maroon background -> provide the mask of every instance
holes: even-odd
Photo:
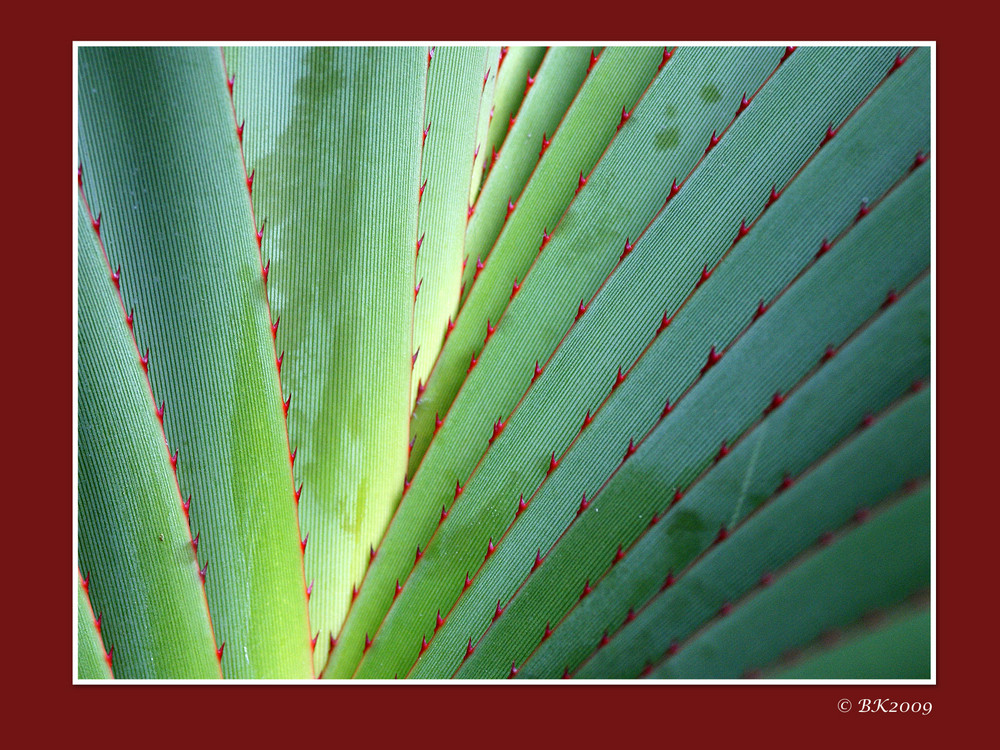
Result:
[[[996,586],[979,582],[997,565],[985,555],[994,545],[996,482],[978,478],[975,469],[995,448],[985,433],[983,397],[995,414],[995,389],[983,387],[995,335],[982,291],[996,247],[995,210],[979,218],[997,193],[994,124],[983,112],[995,99],[986,52],[991,46],[959,35],[977,24],[956,3],[947,3],[943,20],[884,4],[746,2],[735,14],[719,4],[694,3],[688,12],[675,0],[558,7],[533,3],[412,3],[399,10],[384,5],[324,5],[325,17],[290,6],[210,5],[130,4],[119,12],[105,4],[76,7],[60,29],[56,6],[37,4],[39,19],[6,27],[5,123],[19,131],[7,136],[3,174],[8,194],[4,209],[6,289],[8,403],[5,469],[15,483],[4,497],[6,676],[30,685],[14,686],[17,723],[29,721],[35,738],[61,732],[111,747],[127,744],[280,743],[297,747],[311,742],[485,746],[513,743],[623,747],[641,740],[668,747],[682,739],[688,745],[881,744],[930,739],[958,723],[986,723],[986,683],[994,658]],[[666,37],[662,40],[937,40],[938,139],[933,159],[938,184],[937,351],[938,649],[937,686],[584,686],[580,685],[368,686],[72,686],[72,523],[74,458],[72,452],[72,219],[75,208],[75,167],[72,157],[72,40],[221,38],[238,41],[318,34],[340,39],[584,41]],[[931,716],[840,714],[836,701],[867,697],[933,701]],[[34,41],[21,36],[26,28],[48,36]],[[357,16],[364,10],[375,15],[375,22]]]

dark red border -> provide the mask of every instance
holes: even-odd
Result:
[[[994,99],[984,56],[991,46],[958,36],[957,24],[970,21],[959,7],[943,8],[950,17],[938,20],[915,8],[904,13],[897,5],[757,2],[732,15],[723,5],[696,3],[686,12],[675,2],[575,5],[569,10],[533,4],[410,3],[401,10],[378,7],[375,21],[357,18],[341,3],[324,24],[303,10],[282,23],[271,10],[241,6],[130,5],[121,12],[102,5],[82,8],[72,28],[52,29],[53,17],[31,24],[50,38],[26,42],[10,33],[12,43],[25,45],[22,56],[8,46],[13,72],[6,93],[6,119],[25,131],[7,150],[20,163],[4,169],[7,185],[18,193],[6,201],[5,225],[24,235],[7,246],[9,255],[26,260],[23,273],[6,278],[16,300],[7,306],[9,373],[27,372],[39,395],[22,397],[23,380],[6,391],[23,413],[8,423],[8,457],[23,486],[9,489],[6,506],[25,516],[5,523],[6,538],[24,546],[6,567],[5,619],[16,635],[5,650],[20,664],[8,666],[8,677],[38,682],[22,694],[47,714],[33,732],[62,728],[103,743],[234,742],[244,737],[254,746],[275,740],[301,747],[311,741],[435,745],[541,744],[622,747],[643,738],[666,746],[681,740],[708,745],[827,744],[926,741],[945,727],[989,721],[985,708],[994,635],[986,632],[994,586],[978,582],[997,566],[984,554],[991,549],[996,507],[983,502],[997,491],[973,472],[994,447],[983,433],[986,413],[972,398],[993,402],[995,389],[976,388],[988,371],[993,319],[976,287],[996,246],[992,212],[982,218],[988,196],[995,196],[996,157],[984,108]],[[938,184],[937,354],[938,438],[938,685],[933,687],[527,686],[336,687],[318,690],[302,687],[71,687],[71,618],[64,593],[70,585],[72,481],[72,236],[71,39],[222,37],[237,40],[312,34],[319,29],[343,39],[629,39],[669,34],[682,39],[937,39],[938,132],[934,160]],[[869,696],[934,702],[929,717],[840,714],[836,701]]]

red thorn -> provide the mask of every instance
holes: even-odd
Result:
[[[412,451],[415,443],[416,437],[415,435],[409,442],[408,445],[408,457],[412,455]]]
[[[759,580],[758,585],[762,587],[768,586],[772,582],[773,578],[772,574],[768,573],[764,573]]]
[[[547,134],[543,132],[542,144],[541,149],[539,153],[539,158],[541,158],[550,144],[551,144],[551,140],[547,138]]]
[[[745,91],[737,110],[737,116],[741,113],[748,107],[749,103],[747,96]]]
[[[172,469],[176,474],[177,463],[179,450],[175,450],[172,456],[170,456],[170,461]]]
[[[581,429],[581,431],[592,423],[593,419],[589,410],[588,410],[585,416]]]
[[[491,324],[490,320],[488,318],[487,325],[487,329],[486,336],[484,340],[484,345],[490,338],[495,330],[495,326]]]
[[[904,61],[899,53],[897,53],[889,71],[890,74],[895,71],[901,67]]]
[[[414,365],[415,367],[415,361],[416,363],[420,350],[419,346],[418,348],[413,354],[411,358],[411,370]]]
[[[543,642],[549,638],[552,635],[553,631],[550,626],[550,622],[546,622],[545,629],[541,640]]]
[[[868,519],[870,515],[870,511],[866,508],[860,508],[856,510],[853,516],[854,520],[858,523],[862,523]]]
[[[245,120],[237,126],[237,132],[238,140],[242,145],[243,131],[244,133]]]
[[[568,666],[564,667],[564,672],[561,678],[562,679],[571,679],[571,675]]]
[[[499,155],[496,150],[495,146],[491,147],[490,170],[492,170],[496,162]]]
[[[426,389],[426,386],[422,383],[422,379],[418,379],[417,397],[418,399],[422,396]]]
[[[590,501],[587,500],[585,493],[584,493],[576,515],[578,516],[584,512],[590,505]]]
[[[120,288],[120,276],[121,278],[120,264],[115,271],[111,275],[111,279],[117,290]]]
[[[501,417],[493,426],[493,432],[491,437],[489,440],[489,444],[492,444],[495,439],[501,434],[505,426]]]
[[[871,426],[874,422],[874,416],[870,414],[866,414],[862,420],[861,426],[866,427]]]
[[[132,308],[126,317],[126,322],[130,330],[133,328],[134,318],[134,308]]]
[[[668,317],[668,313],[665,311],[655,334],[658,335],[668,327],[672,322],[672,316]]]
[[[715,347],[712,345],[706,363],[700,371],[702,375],[703,375],[721,359],[721,355],[716,353]]]
[[[441,514],[439,520],[439,526],[448,516],[448,511],[447,509],[443,504]]]
[[[754,314],[752,319],[754,322],[756,321],[765,314],[768,308],[765,304],[763,300],[761,300]]]
[[[665,65],[672,57],[672,52],[669,48],[665,47],[664,48],[663,54],[661,62],[658,67],[658,71],[662,69]]]
[[[716,456],[715,460],[718,461],[725,457],[731,451],[727,445],[725,440],[723,440],[719,451]]]
[[[516,203],[509,199],[507,208],[506,212],[505,221],[506,221],[516,208]]]
[[[284,415],[287,420],[287,416],[290,405],[291,397],[290,393],[288,397],[283,403],[283,407]]]
[[[100,633],[102,626],[102,622],[103,614],[99,613],[95,621],[96,630]]]
[[[78,164],[78,186],[82,188],[82,164]]]
[[[305,537],[302,540],[300,544],[303,555],[305,551],[307,546],[309,536],[308,532]]]
[[[509,48],[510,47],[502,46],[500,50],[500,55],[498,65],[498,73],[508,52]]]
[[[261,249],[262,245],[262,240],[264,228],[266,221],[262,221],[261,227],[256,232],[256,240],[258,245],[258,249]]]
[[[509,129],[513,128],[516,122],[516,117],[515,115],[512,111],[509,116],[509,122],[508,129]]]
[[[830,543],[832,543],[834,535],[830,531],[823,533],[819,538],[817,543],[821,546],[829,546]]]
[[[587,579],[583,588],[580,598],[581,600],[592,592],[592,588],[589,582],[589,579]]]
[[[484,265],[481,259],[477,257],[477,260],[473,279],[476,280],[483,269]]]
[[[282,351],[279,355],[276,360],[276,365],[278,373],[280,374],[283,361],[284,352]]]
[[[543,228],[543,235],[540,247],[539,252],[545,247],[551,238],[551,234],[547,233],[547,228]]]
[[[199,575],[204,585],[206,577],[208,564],[208,560],[204,565],[199,571]]]
[[[586,311],[587,307],[581,299],[576,316],[574,322],[578,321],[583,315]]]
[[[717,145],[719,141],[719,137],[717,135],[715,130],[710,139],[709,144],[705,150],[706,155]]]
[[[786,490],[791,487],[793,483],[793,479],[790,475],[786,473],[783,478],[778,488],[778,492],[782,492]]]
[[[280,322],[280,315],[271,326],[272,334],[272,338],[276,340],[276,336]]]
[[[625,123],[629,120],[630,116],[630,112],[623,106],[621,115],[620,122],[617,127],[616,132],[621,130]]]
[[[621,544],[619,544],[616,552],[613,559],[612,564],[614,567],[617,563],[624,558],[624,553],[623,553]]]
[[[370,648],[372,644],[372,641],[369,637],[368,632],[365,635],[365,642],[363,648],[363,654],[367,653]]]
[[[435,419],[434,434],[436,434],[444,422],[439,418],[438,412],[435,415]]]
[[[540,553],[540,547],[536,553],[536,557],[534,561],[530,572],[534,572],[539,568],[543,561],[543,559]]]
[[[314,581],[310,581],[310,582],[307,588],[306,587],[306,592],[307,600],[311,599],[311,595],[313,590],[314,585]]]
[[[312,637],[311,642],[311,648],[314,652],[319,637],[319,633],[317,630],[317,633]]]
[[[675,196],[676,196],[680,189],[675,178],[670,189],[668,196],[667,201],[671,200]]]
[[[395,600],[400,594],[403,590],[397,577],[396,583],[393,600]]]
[[[156,407],[156,414],[162,427],[163,424],[165,408],[165,401],[162,401],[160,406]]]
[[[520,514],[527,508],[527,504],[524,500],[523,494],[522,493],[519,499],[517,510],[515,512],[515,518],[519,517]]]
[[[82,586],[85,592],[89,594],[90,574],[89,570],[87,574],[84,578],[82,582]]]
[[[719,609],[718,614],[720,617],[724,617],[728,615],[732,609],[732,605],[726,601]]]
[[[863,218],[870,212],[870,208],[867,201],[862,201],[858,212],[856,216],[855,221],[859,221]]]
[[[911,167],[911,171],[915,170],[924,163],[927,161],[928,156],[921,151],[918,151],[916,155],[913,163]]]
[[[748,234],[749,230],[747,227],[744,219],[742,220],[736,236],[732,244],[735,245],[744,237]]]
[[[192,540],[191,545],[196,555],[197,551],[200,540],[200,530]]]
[[[231,97],[233,93],[233,89],[235,81],[235,74],[232,74],[227,81],[228,90]]]
[[[434,54],[435,48],[436,47],[431,47],[428,49],[427,58],[427,62],[428,68],[430,65]]]
[[[668,648],[666,652],[668,656],[672,656],[676,654],[679,648],[677,641],[673,641]]]
[[[534,79],[529,71],[526,77],[525,96],[533,84],[535,79]]]
[[[297,456],[297,445],[296,447],[292,452],[290,455],[290,464],[293,465]]]
[[[263,282],[266,286],[268,280],[270,261],[268,258],[267,264],[262,268],[262,276]]]
[[[520,289],[520,284],[515,276],[515,279],[510,296],[511,301],[517,294]]]
[[[536,363],[534,371],[531,382],[534,383],[537,378],[542,374],[543,370],[540,366],[538,361],[536,359]]]
[[[612,387],[612,391],[616,390],[625,380],[626,376],[622,372],[621,366],[619,366],[616,376],[615,381]]]
[[[671,587],[675,583],[676,579],[672,570],[669,570],[664,582],[661,587],[661,591]]]
[[[337,644],[337,640],[332,632],[330,634],[330,642],[329,649],[331,652],[335,648]]]
[[[660,520],[660,516],[656,513],[654,512],[650,520],[649,525],[651,527],[655,525]]]
[[[491,67],[490,69],[489,67],[484,76],[482,87],[483,90],[485,90],[485,87],[488,81],[489,76],[491,72]]]
[[[455,325],[450,315],[449,317],[448,324],[446,330],[445,338],[447,338],[454,329]]]
[[[821,362],[826,362],[835,357],[836,351],[832,345],[828,345],[821,358]]]
[[[302,491],[303,484],[301,482],[299,486],[294,492],[294,496],[296,507],[299,503]]]
[[[425,636],[422,636],[422,640],[418,656],[418,658],[423,655],[423,653],[428,649],[428,644]]]
[[[838,132],[831,123],[828,128],[821,142],[821,147],[828,143]]]
[[[473,646],[471,637],[470,636],[467,647],[463,661],[473,654],[476,648]]]
[[[675,505],[683,498],[683,494],[680,488],[676,488],[671,503],[671,508]]]
[[[105,658],[108,666],[111,670],[113,662],[114,646],[112,645],[109,651],[106,653]]]
[[[185,517],[189,519],[189,514],[191,502],[191,495],[189,495],[187,499],[182,502],[182,508],[185,514]]]
[[[493,542],[491,537],[488,543],[487,551],[483,561],[488,560],[495,550],[495,546]]]
[[[625,618],[624,623],[628,623],[633,621],[637,618],[633,608],[630,608],[627,613]]]
[[[422,132],[422,146],[425,144],[431,125],[429,121],[427,125]]]
[[[718,533],[715,538],[714,543],[718,543],[728,538],[729,534],[727,529],[723,524],[720,528]]]
[[[598,645],[598,649],[601,649],[609,643],[609,639],[607,630],[605,630],[600,640]]]
[[[255,168],[247,178],[246,181],[248,192],[252,193],[252,188],[254,180],[255,174]]]
[[[624,456],[622,460],[623,462],[625,461],[636,452],[636,449],[633,442],[633,439],[630,439],[630,441]]]
[[[425,236],[425,233],[421,235],[421,237],[417,240],[416,245],[416,256],[414,257],[419,257],[419,252],[423,241]]]
[[[464,492],[463,488],[458,480],[456,480],[456,485],[454,497],[456,499]]]
[[[785,51],[779,63],[780,64],[785,62],[797,48],[796,46],[786,46]]]
[[[96,234],[100,237],[100,231],[102,215],[99,211],[98,216],[94,219],[92,219],[92,226]]]
[[[629,255],[633,248],[633,247],[628,238],[626,238],[625,245],[622,253],[619,259],[619,263],[625,259]]]
[[[779,392],[775,392],[768,406],[765,410],[765,414],[769,413],[773,411],[779,407],[785,400],[783,395]]]
[[[471,585],[472,581],[469,576],[468,572],[467,572],[463,586],[463,592],[468,589]]]
[[[708,268],[707,264],[705,264],[702,271],[698,281],[696,283],[695,288],[699,287],[706,281],[711,277],[711,272]]]
[[[420,561],[423,555],[423,553],[418,545],[416,549],[415,560],[414,565]]]
[[[923,389],[924,383],[922,380],[918,379],[912,382],[910,386],[910,391],[913,393],[917,393]]]
[[[765,207],[767,208],[774,204],[778,199],[780,197],[781,193],[776,190],[776,185],[773,185]]]
[[[665,407],[661,413],[661,419],[671,412],[673,408],[668,398],[665,403]]]
[[[590,58],[587,70],[587,75],[591,71],[594,65],[598,60],[598,56],[596,55],[594,50],[592,49]]]
[[[495,611],[492,618],[492,622],[494,622],[503,614],[504,608],[501,607],[501,601],[498,599]]]
[[[434,632],[436,633],[444,623],[446,621],[442,617],[439,608],[436,617],[435,627],[434,628]]]
[[[547,471],[547,476],[553,472],[559,465],[559,461],[556,460],[555,453],[553,452],[550,458],[550,462]]]
[[[583,176],[582,170],[579,175],[578,184],[577,189],[576,187],[575,195],[579,193],[581,189],[585,186],[587,182],[587,178]]]

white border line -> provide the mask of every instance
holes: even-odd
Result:
[[[515,44],[524,45],[546,45],[538,41],[506,42],[383,42],[170,42],[74,41],[73,46],[73,121],[72,126],[73,148],[73,298],[73,384],[73,452],[76,471],[73,475],[74,568],[73,573],[74,608],[73,617],[73,685],[312,685],[320,684],[341,685],[348,683],[361,687],[383,685],[536,685],[540,684],[633,686],[638,685],[738,685],[747,687],[773,685],[870,685],[925,686],[937,684],[937,553],[937,419],[937,335],[936,210],[937,110],[936,106],[937,50],[935,41],[904,42],[799,42],[807,46],[833,47],[894,46],[929,47],[931,52],[931,380],[931,582],[930,603],[931,625],[931,679],[886,680],[882,679],[859,680],[773,679],[661,680],[651,679],[613,680],[609,679],[539,680],[524,679],[513,681],[501,679],[362,680],[320,679],[287,680],[259,679],[198,680],[194,679],[122,679],[106,680],[78,678],[78,573],[78,498],[79,494],[78,345],[78,229],[76,172],[79,165],[78,59],[80,47],[101,46],[143,46],[152,47],[185,46],[209,47],[226,46],[398,46],[433,44],[441,46]],[[785,45],[788,41],[680,41],[677,45],[754,46]],[[621,46],[662,45],[663,41],[649,42],[559,42],[565,46]]]

